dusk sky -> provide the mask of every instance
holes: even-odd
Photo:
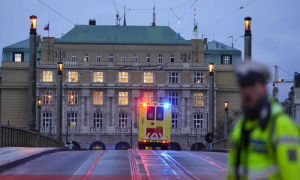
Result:
[[[187,40],[192,39],[194,18],[194,8],[196,8],[196,19],[198,23],[199,39],[203,35],[210,41],[214,39],[220,42],[231,46],[231,40],[227,37],[233,35],[235,42],[234,47],[243,52],[244,46],[244,39],[238,37],[244,35],[244,18],[248,16],[252,17],[252,59],[262,62],[268,67],[276,65],[289,73],[287,73],[279,69],[279,78],[286,79],[292,79],[293,72],[300,72],[300,53],[298,48],[300,48],[300,25],[299,23],[300,13],[299,9],[300,5],[300,0],[204,0],[198,0],[192,8],[191,6],[196,1],[188,0],[126,0],[126,11],[130,10],[126,15],[126,19],[127,25],[138,25],[147,26],[151,24],[152,20],[152,10],[154,2],[156,7],[156,26],[169,26],[177,32],[178,20],[174,14],[175,14],[179,17],[184,16],[180,21],[178,32]],[[48,21],[50,21],[50,36],[54,36],[58,38],[72,29],[74,25],[51,10],[37,0],[0,0],[0,13],[1,17],[0,26],[0,59],[2,62],[2,48],[28,38],[29,36],[30,15],[37,15],[37,32],[43,36],[47,36],[48,32],[43,30]],[[40,0],[62,15],[73,23],[87,25],[90,19],[96,19],[98,25],[115,25],[115,21],[116,11],[112,0]],[[282,101],[286,98],[292,84],[279,84],[279,100]],[[124,13],[124,0],[115,0],[117,10],[122,17]],[[269,69],[274,75],[274,67]]]

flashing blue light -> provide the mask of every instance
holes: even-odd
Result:
[[[169,108],[169,104],[167,102],[165,105],[164,103],[164,108]]]

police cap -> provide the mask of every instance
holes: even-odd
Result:
[[[238,82],[240,86],[253,85],[258,82],[262,83],[266,83],[270,76],[270,72],[269,72],[268,68],[261,64],[257,62],[253,61],[242,61],[244,62],[240,62],[235,65],[234,70],[237,77]]]

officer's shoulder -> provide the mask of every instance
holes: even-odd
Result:
[[[276,132],[281,133],[285,133],[283,134],[296,131],[298,132],[298,128],[294,121],[287,115],[284,113],[281,114],[276,117]]]
[[[234,129],[237,129],[242,128],[242,123],[244,120],[243,116],[242,115],[240,116],[235,120],[232,122],[232,127],[233,125]]]

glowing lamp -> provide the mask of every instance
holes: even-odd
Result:
[[[30,26],[32,30],[36,30],[36,28],[37,16],[33,15],[31,17],[30,15],[31,25],[32,26]]]
[[[251,31],[251,19],[253,18],[249,17],[246,17],[245,20],[245,31]]]
[[[147,103],[142,103],[142,107],[146,107],[147,105]]]
[[[164,106],[164,108],[169,108],[169,104],[167,103],[165,103]]]
[[[214,63],[209,63],[209,71],[211,74],[214,70]]]
[[[226,101],[225,104],[225,108],[228,108],[228,101]]]
[[[39,99],[37,100],[38,104],[38,108],[42,107],[41,106],[41,99]]]

